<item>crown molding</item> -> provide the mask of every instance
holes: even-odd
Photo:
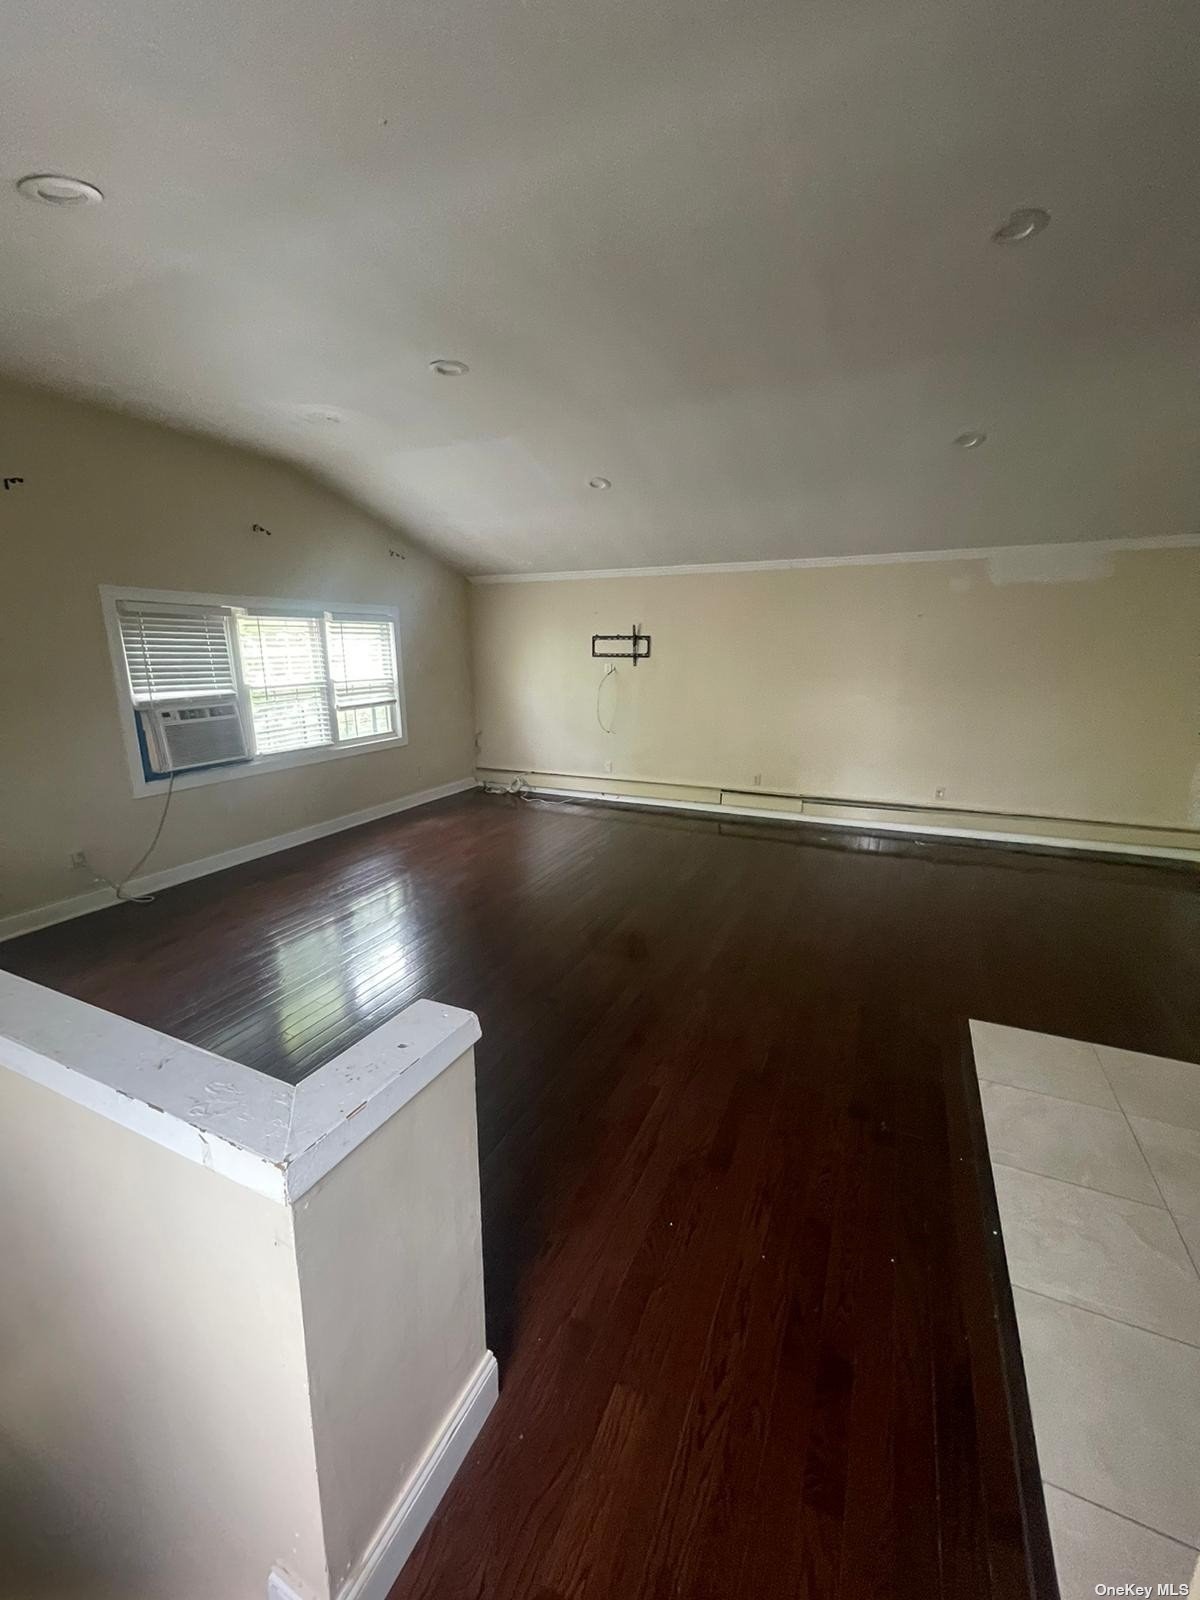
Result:
[[[750,561],[498,574],[469,575],[469,582],[478,585],[574,581],[621,578],[727,574],[926,562],[985,561],[1018,553],[1048,550],[1107,553],[1200,548],[1200,534],[1138,537],[972,548],[946,549]]]

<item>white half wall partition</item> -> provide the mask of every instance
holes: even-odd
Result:
[[[383,1600],[497,1397],[496,1364],[485,1344],[473,1051],[480,1029],[472,1013],[421,1000],[295,1087],[44,988],[0,972],[0,1538],[3,1600]]]

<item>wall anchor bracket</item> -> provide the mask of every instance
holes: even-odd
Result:
[[[641,632],[639,625],[635,623],[630,634],[593,634],[591,652],[592,658],[630,660],[635,665],[641,660],[649,660],[651,653],[651,636]],[[627,644],[629,649],[601,649],[597,647],[602,644],[613,645]]]

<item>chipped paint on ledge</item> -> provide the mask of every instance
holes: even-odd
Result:
[[[24,979],[0,971],[0,1066],[17,1072],[180,1155],[281,1203],[292,1203],[473,1045],[480,1036],[479,1020],[471,1012],[421,999],[294,1086]]]

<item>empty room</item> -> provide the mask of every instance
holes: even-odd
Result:
[[[1200,12],[1187,4],[629,0],[290,0],[11,0],[0,91],[0,1600],[1057,1600],[1200,1592]]]

